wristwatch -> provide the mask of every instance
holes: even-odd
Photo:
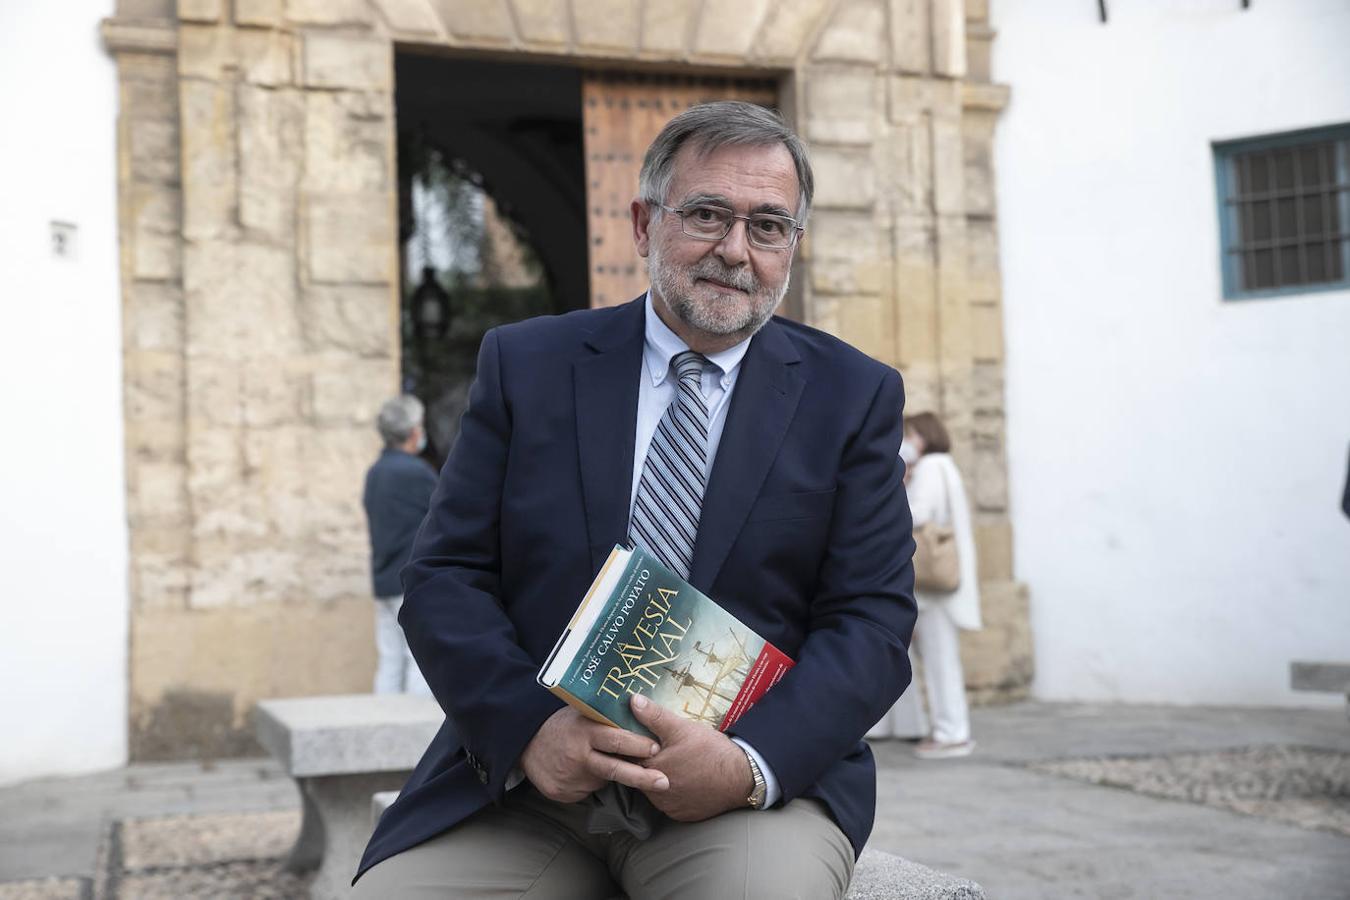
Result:
[[[753,782],[753,787],[746,801],[752,809],[759,810],[764,808],[767,797],[767,783],[759,766],[753,756],[742,748],[749,763]]]

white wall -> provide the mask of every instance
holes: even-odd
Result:
[[[994,0],[995,78],[1013,89],[997,138],[998,196],[1006,309],[1008,436],[1017,576],[1030,584],[1037,659],[1035,694],[1041,698],[1275,705],[1344,704],[1344,698],[1288,690],[1290,659],[1350,661],[1350,523],[1338,510],[1350,445],[1350,291],[1241,302],[1222,301],[1211,141],[1350,122],[1350,4],[1342,0],[1256,0],[1245,13],[1236,0],[1111,0],[1106,26],[1089,0]]]
[[[0,5],[0,219],[0,411],[4,419],[0,461],[0,688],[0,782],[52,773],[70,773],[120,765],[126,760],[128,587],[122,408],[120,297],[117,261],[115,119],[115,67],[98,36],[99,19],[112,13],[111,0],[63,0],[59,3],[11,2]],[[58,259],[50,248],[49,223],[56,219],[78,225],[76,257]]]

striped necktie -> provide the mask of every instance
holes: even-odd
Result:
[[[701,391],[701,376],[707,358],[691,350],[676,354],[672,361],[678,379],[676,397],[662,417],[650,445],[639,484],[630,524],[630,540],[644,549],[681,577],[687,579],[691,569],[706,479],[709,413]]]
[[[707,444],[709,413],[701,391],[701,377],[706,358],[690,350],[676,355],[671,363],[677,374],[676,397],[663,414],[647,451],[630,522],[629,539],[682,578],[689,578],[706,478]],[[645,841],[659,815],[644,795],[616,782],[609,782],[591,795],[587,830],[596,834],[626,831]]]

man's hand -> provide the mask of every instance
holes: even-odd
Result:
[[[520,764],[527,778],[545,796],[557,802],[576,803],[608,781],[615,781],[644,792],[649,796],[660,796],[669,786],[668,778],[660,768],[645,768],[625,758],[647,761],[660,749],[650,738],[589,720],[568,705],[554,713],[540,728],[522,753]]]
[[[654,733],[660,742],[659,752],[641,764],[665,773],[669,780],[669,788],[663,791],[644,791],[653,805],[674,820],[686,822],[701,821],[732,809],[745,807],[754,783],[746,753],[728,737],[704,724],[688,720],[640,695],[632,695],[631,707],[638,721]]]

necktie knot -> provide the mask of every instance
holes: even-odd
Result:
[[[690,384],[697,389],[701,389],[701,376],[707,360],[703,355],[692,351],[684,351],[674,356],[671,363],[675,369],[678,380],[683,383]]]

